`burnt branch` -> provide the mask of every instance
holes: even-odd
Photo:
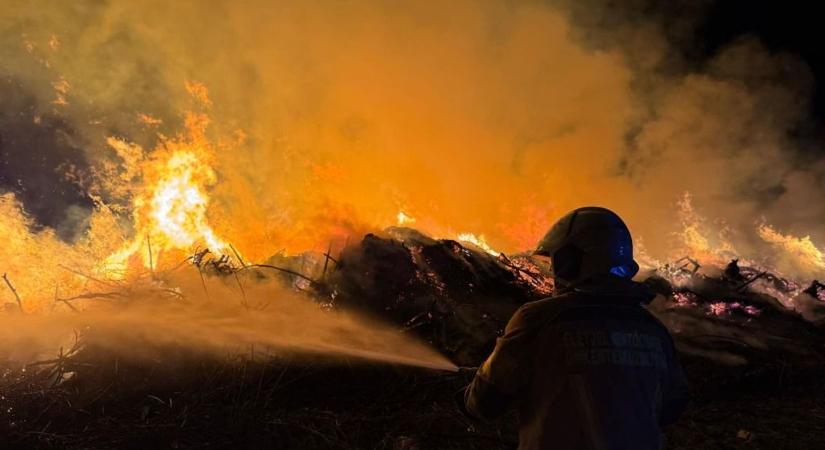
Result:
[[[3,273],[3,278],[5,282],[14,295],[21,313],[22,312],[23,312],[22,302],[20,297],[17,291],[9,279],[7,275],[7,273]]]

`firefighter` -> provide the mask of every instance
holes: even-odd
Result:
[[[658,449],[664,446],[663,426],[675,422],[686,406],[688,395],[687,383],[677,358],[672,338],[664,326],[644,308],[655,296],[644,285],[630,280],[640,270],[633,258],[631,234],[620,217],[606,208],[585,207],[573,211],[558,221],[540,242],[535,254],[551,258],[556,286],[554,297],[525,304],[513,315],[492,353],[479,369],[465,394],[464,403],[467,412],[476,418],[490,420],[500,416],[512,406],[517,408],[520,422],[519,449]]]

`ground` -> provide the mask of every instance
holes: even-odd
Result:
[[[493,423],[473,423],[461,414],[455,404],[456,392],[466,384],[471,374],[435,372],[428,370],[339,361],[334,364],[305,358],[262,362],[176,355],[174,364],[159,360],[152,364],[87,367],[87,380],[74,379],[50,388],[47,371],[23,374],[7,373],[2,388],[3,419],[0,430],[2,448],[102,449],[189,448],[375,449],[512,449],[517,446],[516,421],[513,413]],[[671,449],[714,448],[816,448],[825,438],[825,367],[813,367],[799,372],[733,370],[708,371],[706,362],[686,359],[686,368],[693,385],[693,401],[681,420],[666,431]]]

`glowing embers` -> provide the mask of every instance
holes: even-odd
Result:
[[[749,316],[758,316],[762,313],[761,309],[751,305],[746,305],[739,302],[731,302],[729,303],[721,301],[719,302],[715,302],[708,305],[708,312],[713,315],[722,317],[730,315],[733,311],[741,311]]]
[[[704,311],[706,315],[722,318],[731,318],[737,315],[748,317],[759,317],[762,313],[764,309],[738,301],[715,300],[709,301],[702,299],[702,297],[691,291],[684,291],[680,292],[676,292],[672,295],[671,299],[675,307],[687,307],[700,309]]]

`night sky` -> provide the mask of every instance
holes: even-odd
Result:
[[[687,58],[699,67],[719,50],[731,42],[745,35],[756,36],[766,47],[772,51],[789,53],[803,60],[810,69],[815,79],[814,95],[812,99],[811,116],[813,122],[805,132],[821,134],[822,125],[825,121],[825,89],[822,88],[825,80],[825,28],[822,24],[821,8],[818,2],[751,0],[726,0],[709,2],[703,15],[698,21],[693,38],[689,41],[679,43]],[[666,13],[672,18],[677,18],[683,11],[679,6],[666,6]],[[674,5],[685,4],[680,1]]]

